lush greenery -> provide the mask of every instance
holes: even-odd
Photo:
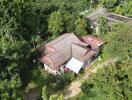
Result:
[[[115,24],[114,24],[111,28],[111,35],[110,39],[111,38],[104,49],[104,51],[109,53],[111,56],[112,57],[117,57],[122,60],[127,60],[131,59],[132,55],[132,50],[131,52],[132,47],[131,42],[132,44],[132,38],[131,40],[132,34],[132,29],[130,28],[132,25]]]
[[[131,0],[101,0],[101,3],[103,6],[104,7],[109,11],[111,12],[115,12],[115,13],[127,16],[132,17],[132,4]]]
[[[53,38],[57,36],[59,36],[59,34],[63,32],[64,28],[63,18],[62,17],[60,12],[53,12],[50,16],[48,23],[49,32],[53,33]]]
[[[40,89],[40,91],[43,90],[42,95],[48,94],[44,92],[47,90],[53,90],[57,91],[64,88],[66,86],[74,79],[75,75],[71,73],[63,74],[58,77],[53,76],[42,70],[41,64],[37,61],[40,54],[37,48],[40,47],[41,43],[46,42],[66,32],[74,32],[78,35],[85,35],[89,33],[87,29],[88,29],[88,22],[84,19],[79,16],[80,12],[90,8],[90,0],[0,0],[0,58],[0,100],[21,100],[24,92],[29,83],[34,83],[36,87]],[[129,34],[131,30],[130,28],[122,26],[122,31],[115,25],[112,30],[117,34],[113,37],[108,45],[110,49],[106,49],[106,51],[112,52],[113,55],[120,56],[124,59],[130,59],[131,55],[131,34]],[[102,4],[111,11],[114,11],[124,15],[131,16],[131,3],[129,0],[123,4],[119,3],[116,7],[114,0],[109,4],[113,7],[107,7],[103,0],[102,0]],[[102,28],[106,22],[103,18],[103,20],[99,22],[102,23]],[[104,34],[108,30],[101,28]],[[57,98],[63,98],[62,94]],[[126,32],[123,30],[127,28]],[[121,11],[120,8],[124,8]],[[115,48],[118,46],[119,44],[119,48]],[[47,98],[50,98],[49,94]],[[114,3],[114,8],[113,5]],[[51,94],[53,93],[48,93]]]
[[[86,35],[87,33],[86,29],[87,27],[87,22],[86,24],[87,21],[85,19],[81,18],[78,17],[78,18],[75,23],[75,31],[77,35]]]
[[[102,35],[103,35],[109,32],[109,28],[106,18],[102,17],[100,17],[99,22],[99,34]]]
[[[62,74],[57,76],[53,76],[54,81],[52,82],[50,82],[43,87],[42,92],[42,96],[43,100],[62,100],[64,99],[60,99],[58,98],[63,98],[63,94],[61,92],[70,82],[71,84],[71,80],[72,82],[76,77],[74,73],[70,72],[66,73],[62,73]],[[57,94],[52,94],[55,93]]]
[[[92,75],[89,80],[85,81],[82,86],[82,91],[86,94],[88,99],[91,100],[96,99],[100,100],[104,99],[111,100],[131,100],[132,94],[132,89],[131,91],[132,85],[132,70],[130,62],[124,62],[126,63],[121,62],[117,62],[114,66],[113,64],[103,67],[105,68],[98,70],[98,72],[97,73]]]
[[[36,85],[37,87],[41,88],[49,82],[52,83],[56,82],[56,78],[53,79],[52,77],[53,76],[46,73],[42,75],[40,70],[41,70],[40,64],[37,61],[38,56],[39,58],[39,53],[38,53],[36,48],[40,46],[42,42],[42,41],[46,41],[51,38],[55,38],[63,32],[75,32],[76,25],[75,23],[78,17],[79,13],[85,9],[89,9],[89,0],[81,0],[83,1],[77,0],[43,0],[0,0],[0,46],[0,99],[12,100],[10,99],[21,99],[22,96],[26,86],[27,86],[29,82],[33,81]]]
[[[131,74],[132,68],[131,69],[132,62],[131,64],[132,53],[131,48],[132,48],[131,44],[132,42],[132,38],[131,40],[132,35],[131,33],[132,29],[130,27],[131,25],[122,24],[120,23],[116,23],[118,24],[113,24],[110,28],[111,30],[110,34],[107,34],[107,37],[109,36],[109,38],[105,38],[106,36],[106,35],[101,36],[106,42],[106,44],[103,49],[101,55],[108,54],[110,58],[118,58],[119,62],[118,60],[116,63],[105,66],[101,69],[100,69],[87,80],[83,83],[82,87],[81,87],[84,94],[84,95],[79,98],[82,99],[87,100],[87,99],[91,100],[96,99],[100,100],[104,99],[111,100],[131,100],[132,95],[132,82]]]

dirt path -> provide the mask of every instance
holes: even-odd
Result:
[[[105,14],[106,10],[104,8],[100,7],[101,8],[98,8],[91,13],[90,15],[86,15],[85,17],[91,20],[93,20],[102,15]]]
[[[100,64],[95,67],[91,69],[86,70],[82,79],[77,80],[72,82],[69,87],[65,89],[63,93],[64,93],[64,99],[67,100],[72,97],[78,95],[81,91],[80,85],[81,86],[82,85],[82,81],[86,79],[90,76],[91,73],[95,73],[96,72],[98,68],[102,68],[103,66],[107,66],[108,64],[113,63],[117,61],[117,58],[113,59],[110,59],[101,64]]]

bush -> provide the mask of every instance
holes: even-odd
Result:
[[[74,78],[74,73],[73,72],[69,72],[67,73],[62,73],[62,74],[58,76],[58,79],[55,87],[56,87],[57,90],[63,90],[67,85],[71,83],[71,82]]]

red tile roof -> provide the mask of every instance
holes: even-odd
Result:
[[[101,40],[95,37],[91,36],[83,36],[81,39],[82,41],[90,45],[93,49],[97,49],[105,43]]]

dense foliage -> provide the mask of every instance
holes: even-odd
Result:
[[[87,27],[87,21],[85,19],[81,18],[78,17],[78,18],[75,23],[75,27],[76,25],[75,30],[75,31],[77,35],[86,35],[87,33],[86,29]]]
[[[132,55],[132,50],[131,52],[132,47],[131,42],[132,44],[132,40],[131,36],[132,38],[132,34],[131,31],[132,33],[131,25],[115,24],[114,24],[111,29],[112,33],[113,31],[112,35],[113,34],[110,40],[107,44],[104,51],[109,53],[111,56],[112,57],[118,57],[119,59],[126,60],[131,59]]]
[[[109,27],[107,21],[107,19],[103,17],[100,17],[99,22],[99,34],[102,35],[107,34],[105,33],[109,32]]]
[[[32,46],[31,37],[34,36],[34,33],[37,32],[36,28],[35,28],[37,24],[37,17],[32,9],[32,6],[30,2],[22,1],[11,0],[11,1],[6,0],[2,1],[4,0],[0,1],[0,45],[1,45],[0,50],[0,75],[1,73],[0,80],[0,86],[1,84],[0,93],[0,99],[4,99],[8,100],[15,99],[19,99],[23,92],[22,91],[22,87],[24,83],[22,83],[26,80],[20,80],[24,77],[19,77],[24,75],[25,74],[21,74],[23,69],[24,69],[27,67],[29,67],[29,64],[34,65],[32,64],[31,64],[34,58],[32,55],[33,52],[31,52]],[[33,22],[35,23],[30,23]]]
[[[0,46],[0,99],[8,99],[6,100],[14,99],[19,99],[22,95],[23,91],[26,86],[30,81],[31,80],[33,81],[40,87],[45,84],[46,84],[52,80],[52,77],[51,79],[49,78],[47,72],[44,76],[40,74],[38,69],[39,65],[36,61],[37,57],[39,54],[37,53],[35,48],[39,46],[41,44],[41,40],[46,40],[50,38],[51,37],[53,38],[57,36],[62,32],[74,32],[75,30],[75,22],[77,18],[79,13],[85,9],[89,9],[89,0],[81,0],[83,1],[77,0],[44,0],[0,0]],[[47,82],[42,83],[45,79]],[[37,75],[39,75],[38,79]]]
[[[109,11],[111,12],[115,12],[115,13],[127,16],[132,17],[132,4],[131,0],[101,0],[101,3],[103,6],[104,7]]]
[[[83,92],[87,95],[87,99],[91,100],[95,99],[102,100],[131,100],[132,94],[132,73],[131,62],[124,62],[126,63],[121,62],[117,62],[115,65],[109,64],[111,65],[106,66],[102,69],[98,70],[98,72],[97,73],[92,75],[88,80],[83,83],[82,87],[81,87]]]
[[[37,87],[41,88],[45,85],[53,85],[53,83],[57,83],[56,84],[54,88],[62,89],[73,80],[74,76],[73,74],[69,73],[65,75],[62,75],[60,79],[59,80],[51,75],[50,75],[43,71],[43,75],[40,67],[41,66],[37,61],[38,56],[39,58],[39,52],[37,52],[37,46],[38,48],[41,44],[41,43],[58,36],[62,33],[65,32],[76,32],[79,35],[83,35],[87,34],[87,24],[85,20],[81,18],[80,19],[79,13],[84,10],[88,10],[90,6],[90,0],[0,0],[0,99],[3,100],[17,100],[21,99],[25,89],[29,82],[33,81],[37,86]],[[131,2],[128,0],[128,2],[124,3],[120,6],[124,8],[124,9],[120,11],[120,13],[129,16],[131,15]],[[126,41],[124,44],[119,46],[122,48],[125,44],[128,48],[131,45],[128,45]],[[126,34],[124,40],[129,39],[130,41],[129,35]],[[114,11],[119,12],[117,11],[121,9],[118,7],[119,8]],[[130,51],[130,49],[125,49],[125,51]],[[120,40],[121,36],[116,40]],[[111,5],[115,4],[112,1]],[[108,9],[111,8],[112,7],[108,7]],[[43,92],[45,89],[44,87]],[[59,97],[62,98],[62,96]]]
[[[60,13],[61,12],[53,12],[50,16],[48,23],[48,26],[49,32],[53,33],[52,37],[53,35],[53,39],[54,38],[58,36],[60,36],[58,35],[64,31],[64,25],[63,18]]]
[[[117,24],[113,24],[110,28],[111,30],[110,34],[107,34],[106,42],[107,41],[102,51],[102,55],[107,54],[111,57],[109,58],[118,58],[118,61],[115,63],[110,64],[105,66],[97,71],[97,73],[91,75],[91,77],[83,83],[81,88],[85,95],[81,97],[79,98],[83,100],[87,99],[91,100],[95,99],[102,100],[108,99],[106,100],[131,100],[132,95],[132,80],[131,75],[132,67],[131,69],[132,63],[131,64],[132,52],[131,50],[132,48],[131,42],[132,44],[132,35],[131,33],[132,31],[130,27],[131,25],[132,24],[128,25],[120,23],[115,23]],[[104,37],[106,37],[106,35],[102,35],[102,39]]]

